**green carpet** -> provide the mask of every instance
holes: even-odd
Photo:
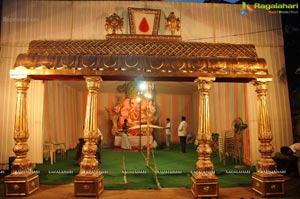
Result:
[[[154,150],[155,159],[151,156],[150,168],[145,166],[145,152],[113,152],[111,148],[102,148],[102,163],[99,167],[104,175],[104,181],[105,189],[156,189],[160,187],[190,187],[190,183],[191,171],[193,171],[197,160],[197,156],[194,145],[188,145],[187,153],[180,153],[179,146],[175,145],[172,150],[167,151],[158,149]],[[49,161],[45,162],[36,166],[36,170],[39,171],[40,181],[41,184],[65,184],[74,182],[74,177],[79,171],[79,166],[76,165],[76,161],[74,160],[75,150],[68,150],[68,160],[61,160],[58,154],[56,164],[51,165]],[[218,154],[213,154],[211,158],[215,166],[216,175],[219,177],[220,187],[251,186],[251,173],[254,169],[246,166],[243,171],[247,171],[244,173],[237,173],[241,171],[234,168],[235,165],[228,158],[226,167],[218,161]],[[154,168],[154,160],[156,163],[158,173],[155,175],[152,168]],[[124,177],[124,170],[126,170],[126,177]]]

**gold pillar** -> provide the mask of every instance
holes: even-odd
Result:
[[[83,159],[80,164],[80,170],[78,175],[76,175],[74,184],[75,194],[77,196],[98,196],[104,191],[103,175],[100,171],[98,167],[99,164],[95,157],[96,152],[97,148],[96,142],[98,137],[97,118],[97,94],[100,88],[100,84],[102,80],[100,76],[86,76],[85,79],[88,91],[85,120],[84,127],[84,137],[85,143],[82,150],[83,155]]]
[[[16,79],[15,85],[17,90],[17,97],[15,117],[14,134],[15,146],[14,144],[13,150],[15,154],[15,158],[12,163],[11,174],[4,177],[5,186],[5,190],[6,196],[23,196],[28,195],[35,191],[39,188],[39,178],[37,174],[33,172],[33,166],[31,162],[27,158],[27,153],[29,149],[27,142],[29,137],[27,116],[26,99],[27,92],[30,83],[30,79],[26,78]]]
[[[257,101],[258,123],[258,138],[260,142],[259,152],[262,154],[258,162],[258,167],[257,172],[252,173],[252,190],[264,196],[273,195],[284,195],[284,180],[282,175],[277,171],[277,167],[275,162],[271,157],[274,150],[271,142],[273,137],[272,135],[267,104],[267,82],[271,81],[271,78],[264,78],[258,79],[252,83],[256,88],[257,97],[258,97]]]
[[[193,194],[196,198],[201,197],[218,197],[219,191],[219,181],[217,176],[215,175],[214,166],[211,160],[212,148],[211,150],[210,144],[212,140],[210,122],[209,97],[209,91],[211,87],[212,82],[216,78],[204,78],[200,77],[195,80],[198,86],[199,96],[199,110],[198,115],[199,117],[197,138],[198,144],[197,150],[198,156],[198,160],[195,166],[195,170],[192,174],[191,181],[191,190]]]

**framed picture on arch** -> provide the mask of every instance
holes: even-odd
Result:
[[[148,35],[158,35],[158,32],[160,19],[161,9],[157,9],[135,8],[130,7],[128,8],[129,20],[130,32],[131,34]]]

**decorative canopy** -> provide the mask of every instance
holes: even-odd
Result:
[[[147,36],[137,35],[133,36],[119,35],[107,35],[107,40],[63,40],[47,41],[41,40],[35,41],[31,41],[29,45],[28,53],[24,54],[19,54],[16,60],[14,68],[11,72],[11,77],[16,78],[23,75],[36,79],[48,80],[57,79],[65,80],[68,79],[81,79],[87,75],[100,75],[103,80],[130,80],[137,76],[142,76],[146,79],[152,80],[169,81],[193,81],[198,77],[215,77],[217,81],[225,81],[246,82],[256,78],[269,77],[265,60],[258,57],[254,45],[236,44],[215,43],[183,42],[175,36]]]

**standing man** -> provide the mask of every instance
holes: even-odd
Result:
[[[165,131],[166,135],[166,150],[170,150],[171,138],[171,125],[170,118],[167,118],[166,121]]]
[[[181,150],[182,153],[186,153],[186,143],[187,129],[187,125],[188,127],[185,116],[182,116],[181,121],[178,128],[178,135],[180,140]]]

